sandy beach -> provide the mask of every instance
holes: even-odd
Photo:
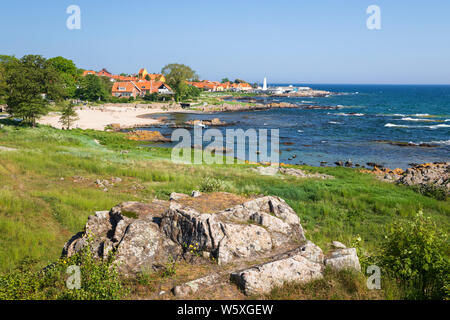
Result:
[[[113,124],[118,125],[122,128],[128,128],[138,126],[149,126],[157,124],[159,122],[157,119],[143,118],[144,115],[155,113],[165,113],[173,111],[181,111],[182,109],[176,106],[170,106],[170,110],[166,109],[169,105],[160,104],[156,105],[138,105],[126,104],[121,106],[113,105],[107,105],[91,107],[83,107],[75,109],[79,119],[71,126],[74,128],[86,129],[103,130],[107,126]],[[49,125],[53,127],[61,129],[60,114],[56,113],[51,113],[37,121],[41,124]]]

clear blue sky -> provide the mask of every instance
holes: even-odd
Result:
[[[229,0],[225,1],[203,0],[180,0],[166,1],[144,0],[123,1],[109,0],[61,0],[55,1],[41,0],[37,1],[2,1],[0,5],[0,54],[13,54],[18,57],[32,53],[41,54],[46,57],[63,56],[71,59],[81,68],[99,70],[104,67],[114,73],[133,73],[143,66],[151,72],[159,72],[165,64],[176,62],[188,64],[205,79],[218,80],[224,77],[245,79],[252,82],[261,82],[266,75],[270,82],[299,83],[397,83],[450,84],[450,0],[278,0]],[[371,30],[366,29],[366,8],[374,3],[381,8],[382,30]],[[66,8],[73,3],[81,7],[81,30],[68,30]]]

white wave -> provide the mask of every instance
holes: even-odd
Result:
[[[342,122],[330,121],[327,123],[332,124],[342,124]]]
[[[363,116],[366,114],[360,113],[336,113],[336,115],[347,116]]]
[[[412,121],[429,122],[435,122],[435,120],[425,119],[419,118],[403,117],[405,118],[401,118],[400,120],[405,121]]]
[[[312,101],[307,101],[303,100],[300,102],[308,104],[313,103]]]
[[[450,125],[446,124],[439,124],[438,125],[428,126],[432,129],[443,128],[450,128]]]
[[[301,133],[305,132],[301,130],[297,130],[297,132]]]
[[[445,124],[441,124],[429,126],[417,126],[399,125],[390,123],[386,123],[384,127],[391,127],[408,128],[427,128],[432,129],[445,128],[449,128],[450,126],[450,125]]]
[[[441,141],[432,141],[431,143],[433,144],[446,145],[450,146],[450,140],[443,140]]]
[[[450,119],[447,119],[443,122],[450,122]]]
[[[429,114],[425,113],[423,114],[413,114],[413,116],[419,116],[417,117],[424,116],[429,116]]]

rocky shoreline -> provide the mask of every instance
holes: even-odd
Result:
[[[398,169],[399,168],[392,170],[388,168],[382,168],[375,166],[373,170],[363,170],[363,172],[371,173],[376,175],[379,180],[410,186],[432,186],[446,190],[447,193],[450,193],[450,162],[434,162],[436,163],[415,164],[406,170]]]

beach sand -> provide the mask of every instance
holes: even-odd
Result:
[[[159,119],[143,118],[142,116],[155,113],[165,113],[182,110],[181,108],[173,107],[169,110],[162,105],[156,107],[151,105],[147,106],[143,105],[134,106],[130,105],[122,106],[114,106],[107,105],[99,107],[87,107],[77,108],[76,110],[79,119],[73,123],[72,128],[103,130],[107,126],[113,124],[118,124],[122,128],[129,128],[137,126],[151,126],[159,123]],[[41,118],[38,122],[41,124],[49,125],[53,127],[61,129],[60,114],[54,113]]]

